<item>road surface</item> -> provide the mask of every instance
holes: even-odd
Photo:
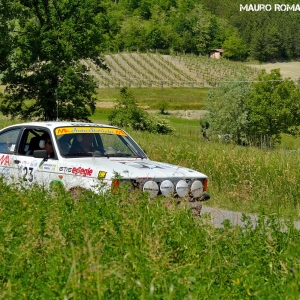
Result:
[[[243,226],[244,224],[242,220],[243,213],[239,212],[236,212],[222,209],[214,208],[207,206],[203,205],[201,213],[201,215],[207,214],[207,218],[204,220],[210,222],[217,228],[221,228],[223,227],[222,223],[227,219],[230,220],[231,225],[236,225]],[[254,214],[246,214],[250,219],[254,227],[257,225],[258,215]],[[296,228],[300,230],[300,222],[298,222],[300,221],[294,222]]]

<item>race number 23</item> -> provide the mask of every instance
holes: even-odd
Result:
[[[23,181],[27,181],[32,182],[33,180],[33,176],[32,171],[33,173],[33,168],[31,167],[27,168],[29,167],[23,167],[22,171],[22,175]]]

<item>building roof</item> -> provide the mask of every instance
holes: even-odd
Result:
[[[218,52],[222,52],[220,53],[224,52],[224,49],[213,49],[210,51]]]

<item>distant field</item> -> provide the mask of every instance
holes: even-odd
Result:
[[[299,78],[300,78],[300,62],[286,62],[280,63],[281,62],[277,63],[259,64],[253,64],[249,65],[258,69],[264,69],[268,72],[273,69],[277,69],[279,68],[281,73],[284,78],[290,77],[291,79],[296,80]]]
[[[204,101],[206,96],[209,89],[207,88],[187,88],[181,87],[165,88],[161,88],[153,87],[151,88],[129,88],[129,90],[140,105],[150,109],[159,109],[159,104],[164,101],[168,103],[168,109],[173,110],[200,110],[204,108]],[[101,88],[97,90],[98,94],[97,95],[98,107],[104,107],[108,108],[112,106],[120,96],[120,88]]]

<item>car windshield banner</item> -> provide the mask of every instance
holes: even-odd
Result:
[[[58,137],[58,135],[73,134],[89,134],[93,133],[104,134],[112,134],[116,135],[127,136],[127,134],[123,131],[119,129],[114,128],[98,127],[61,127],[55,129],[55,133]]]

